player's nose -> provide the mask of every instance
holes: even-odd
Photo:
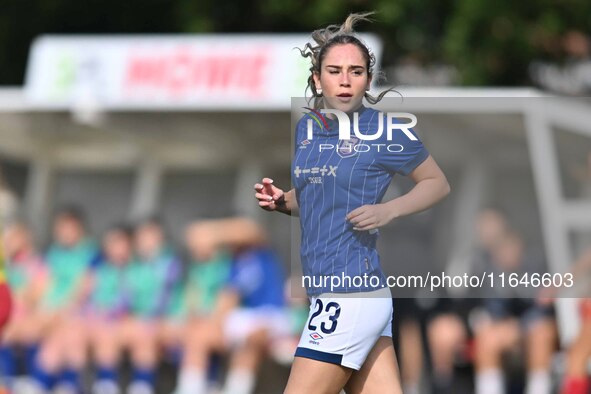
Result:
[[[350,79],[348,73],[342,73],[341,75],[340,82],[340,86],[346,86],[346,87],[350,86]]]

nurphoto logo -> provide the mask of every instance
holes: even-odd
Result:
[[[320,128],[325,130],[329,128],[328,122],[326,118],[323,114],[331,114],[335,116],[338,123],[340,140],[351,140],[351,121],[349,116],[345,112],[335,109],[325,109],[315,110],[307,107],[303,107],[311,112],[306,113],[311,117],[307,121],[307,140],[313,140],[313,123],[315,122]],[[388,141],[392,141],[393,130],[399,130],[403,132],[410,141],[418,141],[417,137],[409,130],[417,125],[417,117],[411,113],[397,112],[388,112],[386,115],[386,136]],[[377,129],[374,134],[364,134],[359,131],[359,112],[353,112],[353,131],[357,139],[364,141],[374,141],[380,138],[384,132],[384,117],[382,112],[379,113]],[[409,123],[398,123],[399,119],[408,119]]]

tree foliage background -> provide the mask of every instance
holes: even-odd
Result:
[[[568,61],[569,55],[564,49],[563,41],[566,34],[575,31],[588,36],[591,32],[591,2],[586,0],[280,0],[69,0],[0,0],[0,85],[22,85],[30,45],[36,36],[46,33],[72,34],[89,33],[141,33],[145,34],[170,33],[308,32],[326,24],[343,22],[349,12],[376,11],[375,23],[360,25],[359,30],[376,32],[385,42],[383,66],[410,62],[421,65],[436,64],[447,64],[455,66],[459,72],[460,83],[468,85],[522,85],[528,83],[527,67],[533,59],[550,59],[557,62]]]

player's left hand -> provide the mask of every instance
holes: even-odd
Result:
[[[381,227],[389,223],[394,217],[394,213],[383,204],[377,204],[373,205],[364,205],[351,211],[347,216],[346,219],[354,226],[353,229],[359,231],[367,231]]]

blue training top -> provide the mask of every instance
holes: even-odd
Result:
[[[241,300],[241,306],[247,308],[270,307],[283,307],[285,302],[284,295],[284,277],[283,270],[279,261],[275,254],[271,250],[264,248],[251,248],[236,254],[230,273],[230,277],[227,286],[239,293]]]
[[[355,292],[370,291],[385,287],[385,279],[376,249],[378,231],[356,231],[346,219],[347,214],[360,206],[380,203],[395,173],[408,175],[430,155],[412,131],[415,140],[410,139],[402,130],[393,129],[391,140],[387,139],[387,116],[371,108],[363,107],[359,111],[359,132],[364,135],[375,135],[378,129],[380,113],[382,117],[383,132],[381,137],[373,141],[357,139],[353,131],[353,121],[351,121],[351,140],[339,140],[338,123],[328,118],[328,129],[316,120],[312,120],[313,138],[308,140],[308,120],[313,118],[307,113],[296,125],[294,159],[292,165],[292,180],[300,212],[301,242],[301,258],[306,287],[309,296],[330,292]],[[335,276],[339,278],[352,278],[337,282]],[[365,274],[367,279],[361,282]]]

